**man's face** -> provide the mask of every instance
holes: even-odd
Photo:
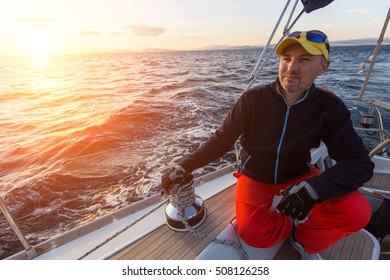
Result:
[[[329,61],[325,60],[321,55],[312,55],[306,52],[306,50],[298,43],[286,48],[280,58],[279,71],[279,79],[284,92],[294,94],[303,94],[313,83],[317,76],[322,75],[326,71],[329,66]]]

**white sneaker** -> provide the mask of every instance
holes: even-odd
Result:
[[[323,259],[319,253],[311,254],[305,250],[301,243],[298,242],[293,236],[294,233],[292,233],[289,238],[290,243],[294,249],[300,253],[301,255],[301,259],[304,260],[323,260]]]

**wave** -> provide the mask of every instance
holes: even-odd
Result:
[[[58,58],[53,62],[42,63],[40,67],[26,61],[13,62],[12,71],[8,71],[11,60],[0,60],[0,79],[6,81],[5,92],[0,94],[0,125],[2,132],[0,139],[0,179],[2,183],[1,192],[7,205],[32,244],[36,243],[102,215],[158,192],[161,176],[168,167],[175,163],[184,155],[197,149],[218,127],[245,88],[258,55],[258,50],[231,50],[227,51],[211,51],[168,53],[118,54]],[[367,57],[370,47],[340,49],[336,47],[332,51],[332,65],[328,72],[317,80],[318,85],[330,89],[340,96],[356,96],[364,79],[363,75],[356,74],[362,59]],[[368,95],[380,96],[389,102],[387,82],[390,78],[384,66],[388,65],[390,48],[386,46],[376,78],[367,88]],[[0,247],[5,252],[0,257],[5,257],[22,248],[1,215],[0,227],[6,230],[0,232]],[[194,177],[227,165],[235,160],[234,152],[230,152],[221,159],[195,171]],[[262,84],[273,81],[277,75],[277,59],[275,56],[256,82]],[[384,116],[386,122],[390,116]]]

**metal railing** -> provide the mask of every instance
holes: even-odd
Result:
[[[384,103],[379,103],[375,101],[370,101],[362,100],[354,98],[348,98],[343,100],[350,101],[358,102],[365,104],[369,106],[369,110],[367,114],[362,116],[361,122],[363,127],[360,127],[354,126],[355,130],[370,132],[378,132],[379,134],[379,144],[383,143],[384,142],[388,139],[389,135],[389,131],[386,131],[386,130],[383,124],[383,121],[381,113],[378,107],[383,107],[381,108],[387,109],[386,105],[390,106]],[[375,114],[377,121],[378,127],[376,128],[371,128],[373,121],[370,123],[366,123],[366,126],[364,126],[363,120],[367,120],[370,117],[374,119],[374,114]],[[382,154],[383,156],[387,156],[387,152],[386,145],[381,148],[382,150]],[[384,105],[386,106],[381,106]]]
[[[37,256],[37,253],[34,247],[30,244],[29,243],[17,224],[8,210],[2,198],[0,196],[0,209],[9,224],[12,228],[24,247],[26,252],[29,259],[31,259]]]

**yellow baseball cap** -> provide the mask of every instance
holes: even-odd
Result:
[[[297,31],[293,32],[286,37],[278,46],[276,50],[276,55],[281,56],[284,50],[289,46],[298,43],[311,55],[321,55],[327,60],[329,60],[329,54],[330,50],[329,43],[327,36],[323,32],[316,30],[313,30],[305,32]]]

